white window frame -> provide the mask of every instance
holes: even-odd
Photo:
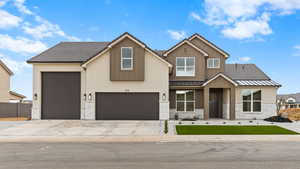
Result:
[[[242,92],[241,94],[242,98],[242,112],[247,113],[247,112],[250,113],[248,112],[253,113],[258,113],[262,112],[262,97],[263,93],[261,89],[244,89],[240,92]],[[244,111],[243,105],[244,103],[243,97],[243,93],[245,91],[250,91],[251,93],[250,107],[250,111]],[[253,95],[254,91],[256,91],[259,90],[261,91],[261,100],[253,100]],[[253,105],[254,102],[260,102],[261,106],[260,105],[261,110],[259,111],[253,111],[253,107],[254,103]],[[248,100],[247,102],[249,102]]]
[[[133,48],[131,47],[121,47],[121,70],[133,70]],[[129,58],[123,58],[123,48],[127,48],[131,50],[131,57]],[[131,60],[131,67],[129,68],[123,68],[123,59],[126,60]]]
[[[176,90],[175,97],[176,95],[175,99],[176,103],[176,112],[195,112],[195,104],[196,103],[195,98],[195,90]],[[178,103],[177,98],[177,91],[192,91],[193,93],[193,101],[187,101],[186,98],[186,92],[184,95],[184,101],[180,101],[178,102],[183,102],[184,104],[184,111],[178,111],[177,108],[177,101]],[[187,103],[192,103],[190,102],[194,103],[194,109],[193,107],[194,110],[192,111],[186,111]]]
[[[208,58],[207,61],[207,68],[214,69],[219,69],[220,67],[220,63],[221,65],[220,60],[220,58]],[[218,60],[219,65],[216,66],[215,64],[215,60]],[[213,62],[212,66],[209,65],[209,61],[212,60],[212,64]]]
[[[181,77],[186,76],[190,77],[195,76],[195,57],[176,57],[176,76]],[[179,70],[178,72],[177,68],[180,67],[184,68],[184,72],[187,72],[187,67],[192,68],[193,68],[193,71],[191,75],[178,75]],[[187,60],[192,58],[194,63],[193,66],[187,66]],[[177,62],[178,60],[179,59],[184,59],[184,66],[178,66]]]

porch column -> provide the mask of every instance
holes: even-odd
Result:
[[[230,88],[230,118],[229,116],[230,120],[235,120],[236,119],[235,114],[235,88]]]
[[[209,118],[209,87],[204,87],[204,120],[208,120]]]

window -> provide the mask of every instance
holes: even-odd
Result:
[[[297,101],[293,98],[288,98],[287,101],[289,103],[295,103]]]
[[[133,48],[131,47],[122,47],[121,50],[121,70],[132,70],[133,68]]]
[[[220,68],[220,58],[208,58],[207,61],[207,67],[210,68]]]
[[[192,111],[193,112],[195,108],[195,100],[194,91],[192,90],[177,90],[176,93],[176,111],[184,111],[184,112],[188,111]]]
[[[177,57],[176,60],[176,76],[194,76],[195,74],[195,57]]]
[[[261,112],[261,90],[249,90],[247,89],[242,91],[243,107],[243,112]]]

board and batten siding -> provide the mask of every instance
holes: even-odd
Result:
[[[110,51],[110,80],[113,81],[144,81],[145,67],[145,49],[143,48],[139,45],[128,38],[125,38],[117,44],[112,47]],[[124,47],[132,47],[133,51],[133,69],[131,70],[121,70],[121,48]]]
[[[225,70],[225,60],[226,60],[224,55],[223,55],[215,49],[211,47],[205,43],[201,40],[197,38],[195,38],[190,41],[197,46],[199,48],[203,50],[207,53],[208,53],[208,57],[205,59],[205,63],[204,66],[206,69],[206,74],[205,72],[206,79],[209,79],[215,75],[221,72],[224,72]],[[207,68],[207,58],[220,58],[220,68],[216,68],[210,69],[212,68]]]
[[[194,48],[189,45],[185,43],[170,53],[168,55],[166,58],[167,61],[173,65],[174,65],[172,73],[170,76],[170,80],[183,80],[200,81],[204,81],[205,77],[205,56]],[[176,76],[176,58],[179,57],[195,57],[195,76]]]

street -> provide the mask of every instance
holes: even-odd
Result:
[[[279,169],[299,169],[300,165],[300,143],[292,142],[237,142],[227,143],[215,142],[213,143],[195,142],[193,143],[0,143],[0,168],[7,169],[15,168],[30,169],[61,169],[65,168],[80,169],[100,168],[111,169],[118,169],[122,168],[135,169],[142,169],[155,168],[159,169],[168,168],[193,169],[197,168],[206,169],[216,169],[220,168],[225,169],[262,169],[266,168]]]

